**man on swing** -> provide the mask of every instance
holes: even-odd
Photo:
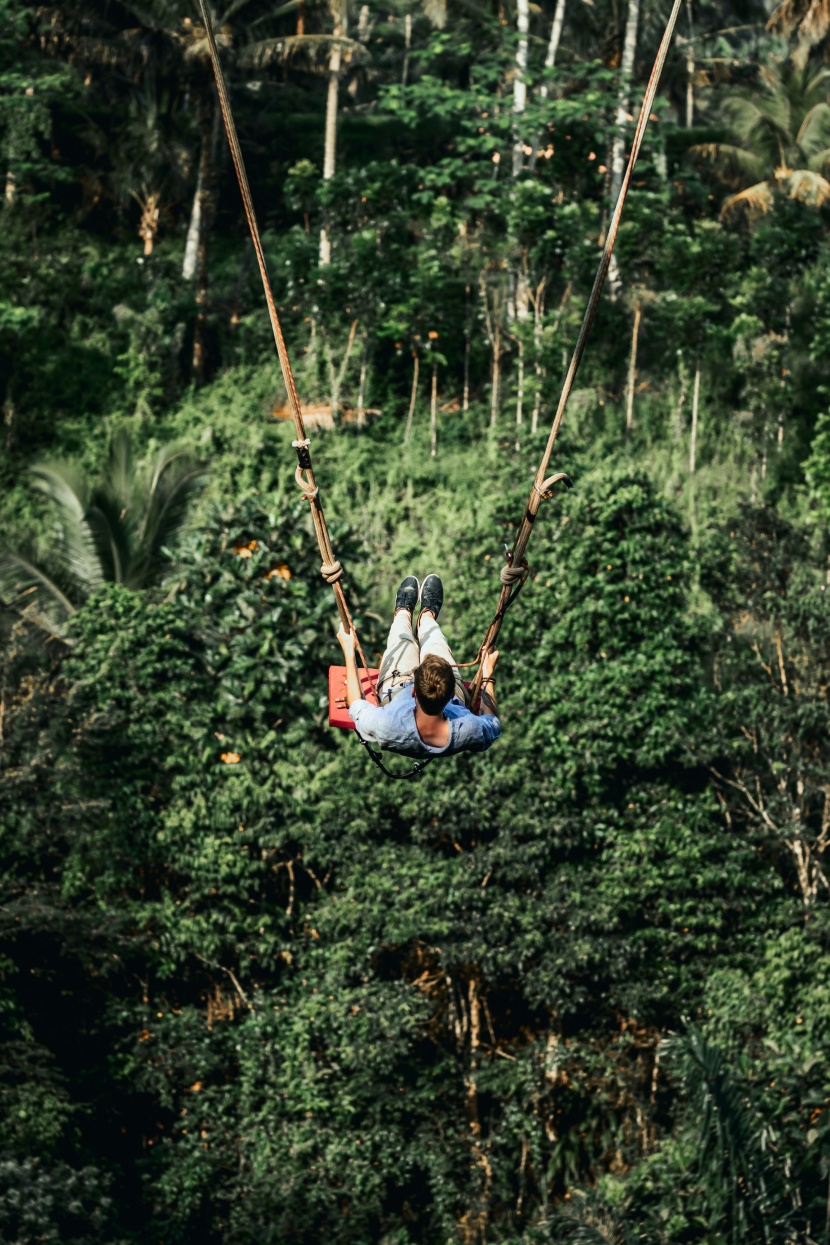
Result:
[[[356,664],[354,636],[341,625],[338,635],[346,663],[347,677],[346,695],[350,715],[363,739],[378,746],[416,759],[486,749],[502,734],[495,697],[494,671],[499,655],[495,650],[484,659],[480,715],[469,709],[467,692],[437,618],[443,603],[443,586],[438,574],[429,574],[420,587],[416,576],[406,576],[397,591],[394,616],[377,681],[378,707],[362,699]],[[415,606],[421,601],[417,627],[413,626]]]

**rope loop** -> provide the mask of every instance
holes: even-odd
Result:
[[[303,468],[299,466],[295,470],[295,481],[302,492],[305,499],[311,502],[317,497],[319,490],[317,486],[312,486],[303,476]]]
[[[343,572],[342,564],[337,560],[330,562],[323,562],[321,565],[321,574],[328,583],[332,586],[341,579]]]
[[[573,489],[573,484],[568,474],[564,472],[559,472],[545,479],[540,487],[534,482],[533,487],[534,491],[538,494],[541,499],[546,499],[550,497],[553,488],[556,484],[564,481],[566,485],[567,489]]]

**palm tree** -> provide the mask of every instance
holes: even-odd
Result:
[[[792,57],[798,63],[803,65],[813,49],[822,49],[826,60],[830,54],[830,0],[781,0],[769,18],[768,29],[796,39],[796,47]]]
[[[735,188],[722,205],[721,216],[725,219],[744,211],[751,221],[770,212],[782,196],[818,207],[830,201],[830,119],[830,69],[800,68],[788,63],[772,64],[760,71],[760,89],[730,95],[723,101],[722,116],[732,133],[733,143],[708,143],[691,148],[692,152],[712,164],[721,180]]]
[[[687,1124],[694,1138],[700,1189],[712,1212],[729,1223],[728,1241],[770,1241],[773,1229],[787,1219],[787,1184],[775,1166],[767,1139],[771,1129],[766,1128],[737,1084],[722,1050],[710,1042],[690,1023],[685,1032],[660,1043],[665,1066],[682,1082],[687,1106]]]
[[[328,181],[334,176],[336,167],[336,147],[339,89],[343,68],[343,61],[352,62],[366,51],[361,42],[348,37],[350,0],[317,0],[312,15],[322,24],[330,22],[332,31],[310,34],[305,32],[305,20],[310,15],[304,6],[302,30],[293,36],[260,39],[249,45],[239,57],[240,66],[262,69],[276,62],[282,62],[299,53],[305,53],[309,69],[320,71],[321,53],[326,55],[324,71],[327,77],[327,85],[324,139],[323,181]],[[331,243],[327,223],[323,222],[320,235],[319,261],[322,268],[331,263]]]
[[[50,500],[56,519],[51,547],[43,558],[31,557],[10,548],[0,549],[0,602],[49,633],[62,639],[67,621],[93,591],[107,581],[140,590],[159,578],[169,563],[166,553],[183,529],[194,494],[203,482],[205,470],[186,452],[169,445],[161,448],[147,470],[136,468],[128,433],[121,431],[111,438],[103,480],[92,486],[83,469],[70,462],[41,463],[32,469],[33,486]]]

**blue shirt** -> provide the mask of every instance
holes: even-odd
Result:
[[[362,699],[353,703],[349,708],[350,715],[360,733],[368,742],[391,751],[415,758],[452,754],[464,751],[484,751],[502,734],[499,717],[490,714],[476,715],[466,708],[458,697],[453,697],[444,709],[444,716],[450,721],[450,741],[445,747],[438,747],[425,743],[418,732],[415,719],[416,703],[411,684],[407,684],[386,706],[377,707]]]

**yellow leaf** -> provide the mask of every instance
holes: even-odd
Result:
[[[237,764],[241,759],[240,754],[233,752],[226,752],[221,754],[221,759],[224,764]]]
[[[266,578],[270,579],[274,577],[279,577],[286,581],[292,579],[292,573],[286,563],[282,562],[277,564],[267,573]]]

